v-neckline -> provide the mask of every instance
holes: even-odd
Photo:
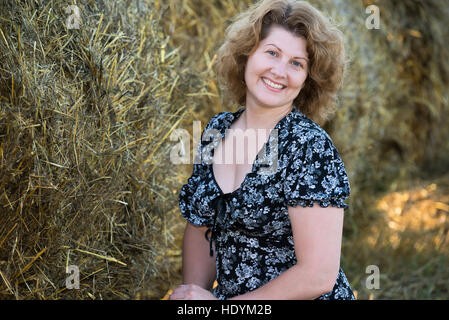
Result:
[[[240,185],[234,190],[230,192],[224,193],[222,189],[218,183],[215,176],[213,168],[213,161],[215,152],[215,148],[212,148],[211,153],[211,158],[212,160],[209,166],[209,169],[211,173],[214,183],[218,190],[221,195],[225,195],[227,196],[232,195],[236,193],[241,189],[242,189],[249,175],[251,175],[255,170],[256,164],[258,164],[259,154],[269,144],[271,137],[271,130],[267,140],[263,145],[256,155],[256,156],[252,164],[251,169],[248,173],[246,173],[244,178]],[[229,126],[225,126],[221,132],[222,136],[216,147],[226,138],[226,130],[230,128],[235,121],[239,118],[246,108],[243,107],[235,112],[230,112],[227,114],[231,114],[232,118],[230,122]],[[294,112],[299,112],[294,105],[292,110],[283,117],[277,122],[275,126],[272,130],[277,129],[282,121]]]

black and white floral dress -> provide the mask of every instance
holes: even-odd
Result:
[[[196,151],[192,175],[181,189],[179,195],[179,204],[182,215],[191,223],[197,226],[209,226],[206,238],[214,242],[216,253],[216,277],[218,284],[211,292],[219,299],[227,299],[256,289],[297,263],[291,226],[288,214],[288,206],[295,206],[311,207],[315,201],[322,207],[332,206],[346,209],[348,205],[343,201],[350,195],[350,186],[342,160],[330,137],[322,128],[295,107],[279,121],[271,132],[267,142],[262,148],[254,161],[252,171],[247,174],[239,188],[230,193],[223,193],[214,177],[212,167],[213,151],[226,135],[226,131],[246,108],[241,108],[235,112],[222,112],[212,117],[203,132]],[[356,299],[342,269],[340,268],[333,290],[316,298],[320,300],[343,299]]]

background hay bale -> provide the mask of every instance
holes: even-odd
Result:
[[[237,109],[222,95],[213,70],[214,54],[223,40],[224,31],[234,16],[254,2],[250,0],[78,1],[82,22],[79,29],[66,29],[66,5],[56,1],[20,1],[0,2],[0,274],[0,298],[30,299],[59,298],[159,298],[181,281],[181,243],[184,221],[180,216],[177,200],[179,189],[191,173],[191,165],[170,165],[169,156],[173,143],[168,139],[175,128],[192,129],[192,120],[200,120],[204,124],[217,112]],[[341,263],[359,299],[407,299],[448,298],[448,264],[449,143],[449,99],[447,90],[449,74],[446,22],[449,16],[445,0],[401,1],[312,0],[311,4],[328,14],[345,34],[349,61],[344,85],[339,94],[339,109],[334,118],[323,125],[332,137],[345,163],[351,183],[350,207],[346,214]],[[81,273],[81,290],[65,289],[66,265],[78,265]],[[381,19],[380,30],[365,28],[366,7],[372,4],[379,6]],[[380,290],[369,290],[365,284],[368,265],[377,265],[381,271]]]
[[[415,242],[421,242],[422,233],[408,232],[406,217],[400,221],[401,229],[390,229],[391,212],[398,208],[385,206],[384,198],[407,194],[437,186],[438,192],[428,193],[429,211],[412,210],[417,220],[435,219],[435,215],[442,214],[449,190],[444,182],[449,171],[449,132],[447,128],[449,112],[448,81],[449,71],[447,42],[449,38],[445,23],[449,17],[445,1],[372,1],[340,0],[329,1],[311,0],[310,3],[329,15],[345,34],[348,57],[348,66],[344,85],[339,93],[339,109],[332,120],[322,125],[333,138],[345,162],[351,183],[350,207],[346,214],[342,258],[342,264],[359,299],[390,298],[447,298],[447,270],[430,257],[438,257],[439,261],[447,261],[448,253],[444,244],[434,249],[433,242],[445,243],[448,236],[447,222],[443,222],[436,230],[423,230],[427,234],[426,248],[419,251],[407,250],[400,245],[391,247],[387,240],[393,235],[398,238],[412,236]],[[206,96],[196,106],[205,121],[218,112],[238,108],[221,95],[220,87],[208,65],[223,40],[224,31],[236,14],[256,1],[212,1],[190,0],[176,1],[172,0],[163,23],[164,29],[171,34],[170,43],[181,48],[182,57],[199,73],[209,80],[209,90],[219,96]],[[381,273],[381,290],[368,290],[365,285],[368,265],[378,265]],[[378,6],[381,18],[380,29],[369,29],[364,25],[367,18],[366,8],[373,4]],[[414,276],[423,270],[422,261],[431,260],[425,269],[437,276],[431,279],[424,276],[417,282]],[[420,201],[409,203],[402,202],[401,212],[408,212],[408,206],[418,205]],[[383,230],[385,237],[377,237],[379,230]],[[191,173],[191,169],[186,172],[186,177]]]

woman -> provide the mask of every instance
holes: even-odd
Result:
[[[192,175],[181,189],[179,200],[181,213],[187,220],[183,245],[183,284],[175,289],[170,299],[356,299],[340,265],[340,256],[344,209],[348,207],[343,200],[349,196],[350,187],[343,163],[329,136],[312,118],[322,120],[332,111],[336,92],[341,84],[344,70],[344,53],[341,33],[317,10],[304,1],[269,0],[259,2],[238,17],[227,30],[226,40],[218,52],[217,73],[233,99],[243,107],[235,112],[222,112],[213,117],[206,126],[196,154],[202,156],[201,163],[195,164]],[[257,135],[256,150],[260,150],[255,159],[245,146],[233,144],[234,139],[257,129],[263,129],[266,135]],[[245,155],[245,163],[222,163],[223,149],[236,155]],[[260,170],[268,165],[274,169],[270,174],[261,174]],[[218,285],[209,292],[216,278]],[[211,131],[215,132],[215,139],[210,139]],[[270,148],[274,142],[277,148]]]

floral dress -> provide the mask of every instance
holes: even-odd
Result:
[[[297,263],[294,247],[292,229],[288,213],[288,206],[312,207],[315,201],[322,207],[330,206],[347,209],[348,205],[343,201],[350,195],[350,186],[342,160],[330,137],[324,130],[295,107],[279,121],[256,157],[251,170],[245,177],[239,188],[229,193],[223,193],[214,176],[212,168],[213,152],[226,135],[226,131],[246,108],[241,108],[235,112],[221,112],[210,119],[203,132],[196,151],[192,175],[181,189],[179,195],[179,205],[182,215],[191,223],[197,226],[209,226],[205,236],[210,242],[210,254],[213,255],[212,241],[215,245],[216,255],[216,277],[218,284],[211,292],[219,299],[226,299],[249,292],[263,285]],[[333,290],[316,298],[320,300],[345,299],[356,299],[342,269],[340,268]]]

